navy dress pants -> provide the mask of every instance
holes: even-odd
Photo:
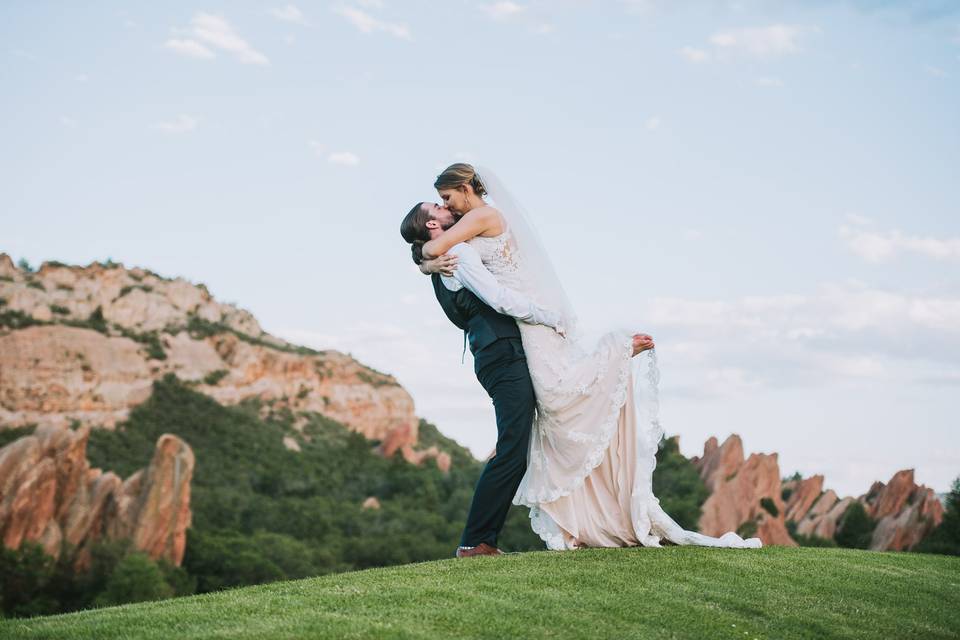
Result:
[[[514,496],[527,467],[527,459],[536,402],[521,338],[508,337],[497,340],[474,354],[476,376],[494,403],[498,435],[495,454],[486,464],[476,486],[465,528],[460,541],[460,546],[476,546],[484,542],[496,548],[498,535],[503,526]]]

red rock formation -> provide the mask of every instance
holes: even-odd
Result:
[[[390,432],[378,448],[380,454],[389,458],[397,451],[401,452],[402,457],[410,463],[419,465],[429,459],[434,459],[438,467],[443,472],[449,471],[451,464],[451,458],[448,453],[440,451],[435,445],[423,450],[415,450],[410,441],[409,433],[406,427],[401,427]]]
[[[932,489],[915,485],[913,469],[898,471],[888,483],[875,482],[867,493],[857,499],[850,497],[841,498],[832,490],[823,491],[824,478],[821,474],[804,479],[781,482],[776,455],[753,454],[745,461],[740,437],[732,434],[720,447],[712,436],[705,444],[703,456],[692,459],[711,494],[704,504],[699,526],[703,533],[716,536],[737,528],[745,522],[756,521],[758,535],[765,544],[795,545],[786,528],[786,522],[794,522],[799,535],[833,539],[843,515],[854,501],[859,500],[877,523],[870,546],[873,550],[908,550],[915,546],[943,519],[943,506]],[[759,505],[762,498],[769,498],[778,512],[776,517]],[[781,497],[787,490],[789,494],[785,505]]]
[[[867,493],[859,498],[866,508],[869,515],[877,521],[869,549],[878,550],[909,550],[918,544],[928,533],[942,522],[944,510],[943,506],[932,489],[915,483],[913,468],[896,472],[887,485],[877,481]]]
[[[869,516],[878,521],[869,547],[874,550],[909,550],[942,521],[943,507],[931,488],[915,485],[913,469],[898,471],[886,485],[878,481],[871,486],[867,493],[856,499],[852,497],[839,498],[832,489],[820,494],[823,483],[822,476],[817,476],[798,482],[785,482],[783,488],[793,490],[788,504],[787,519],[796,522],[798,534],[833,539],[837,531],[840,520],[848,507],[857,500],[863,504]]]
[[[369,438],[391,443],[388,448],[416,447],[419,425],[411,395],[392,377],[368,368],[347,355],[333,351],[311,353],[266,332],[248,311],[215,301],[204,285],[161,277],[149,270],[93,263],[84,267],[45,262],[35,274],[18,269],[7,254],[0,253],[0,305],[44,324],[17,329],[0,328],[0,426],[39,424],[69,425],[72,419],[86,425],[111,428],[128,417],[130,410],[150,397],[153,381],[171,372],[227,406],[255,396],[270,405],[302,412],[316,412],[340,422]],[[62,323],[86,320],[100,307],[106,333]],[[154,332],[166,358],[158,359],[145,343],[130,338]],[[216,331],[189,332],[187,327],[205,323]]]
[[[805,515],[797,525],[797,533],[803,535],[811,535],[830,540],[834,538],[838,528],[839,521],[847,509],[855,500],[851,497],[846,497],[838,500],[834,491],[829,489],[821,499],[826,503],[822,506],[828,510],[822,511],[819,501],[815,506],[816,511]],[[830,503],[830,499],[824,500],[829,494],[833,497],[832,504],[827,508],[826,504]]]
[[[785,507],[781,498],[781,482],[776,454],[753,454],[744,461],[742,442],[738,435],[732,435],[719,447],[716,438],[712,437],[705,443],[703,456],[691,459],[711,493],[704,504],[699,524],[700,531],[708,535],[719,536],[729,531],[736,531],[743,523],[754,522],[756,526],[756,534],[765,544],[797,546],[785,529],[784,512]],[[761,499],[770,499],[778,515],[773,515],[761,505]]]
[[[195,460],[188,445],[175,436],[166,434],[160,438],[150,465],[122,483],[119,477],[112,473],[90,468],[85,454],[90,428],[83,427],[75,431],[61,426],[39,426],[33,435],[23,437],[0,449],[0,535],[5,546],[16,549],[25,541],[38,541],[48,554],[58,557],[63,543],[68,543],[75,553],[75,563],[79,568],[89,563],[91,546],[100,539],[131,538],[135,547],[148,553],[154,559],[163,558],[178,566],[183,559],[185,532],[190,522],[190,481]]]
[[[431,446],[424,450],[415,450],[408,445],[401,449],[403,457],[410,463],[419,465],[430,459],[434,459],[439,469],[443,472],[448,472],[451,465],[451,458],[449,454],[440,450],[434,445]]]
[[[786,504],[785,521],[799,521],[802,515],[807,513],[812,505],[817,501],[822,492],[824,479],[823,475],[817,475],[799,481],[783,483],[782,490],[790,488],[791,492]]]

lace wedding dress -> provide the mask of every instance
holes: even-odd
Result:
[[[595,345],[585,346],[582,340],[565,339],[547,326],[518,323],[537,400],[537,412],[528,455],[528,467],[512,503],[529,507],[532,528],[553,551],[583,547],[658,546],[663,538],[680,545],[750,548],[762,547],[759,537],[745,540],[732,531],[716,538],[681,528],[661,507],[651,488],[661,430],[658,420],[656,355],[652,349],[632,358],[632,330],[614,330],[604,335]],[[507,219],[507,228],[499,237],[474,237],[468,241],[479,253],[484,264],[501,283],[539,301],[534,278],[528,276],[524,258]]]

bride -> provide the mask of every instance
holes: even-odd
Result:
[[[536,231],[521,206],[490,169],[457,162],[438,176],[434,186],[452,212],[463,216],[443,234],[423,245],[424,273],[444,270],[450,263],[443,254],[454,245],[465,240],[479,252],[485,266],[504,285],[525,294],[537,304],[560,313],[565,337],[548,326],[518,323],[537,402],[537,413],[532,433],[527,469],[512,502],[530,508],[531,526],[551,550],[587,547],[660,546],[662,538],[679,545],[751,548],[763,546],[759,538],[743,539],[732,531],[716,538],[681,528],[662,508],[652,492],[652,478],[662,431],[658,421],[656,354],[649,336],[624,329],[611,330],[592,345],[578,331],[577,318]],[[492,198],[494,206],[488,205],[483,198]]]

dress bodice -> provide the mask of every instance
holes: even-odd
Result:
[[[510,229],[506,228],[500,235],[491,237],[476,236],[467,241],[478,252],[485,267],[504,285],[524,292],[526,288],[522,286],[521,265],[520,256]]]

